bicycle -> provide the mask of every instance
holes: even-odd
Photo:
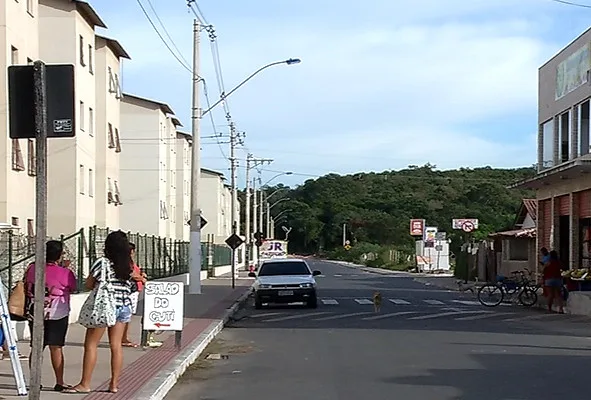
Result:
[[[536,286],[531,285],[532,281],[526,277],[524,271],[514,271],[512,275],[516,276],[512,279],[502,276],[497,276],[497,283],[489,283],[478,289],[478,300],[483,306],[490,307],[495,307],[503,303],[506,297],[517,298],[519,304],[530,307],[537,303],[538,298]],[[492,298],[495,300],[489,302],[487,300]]]

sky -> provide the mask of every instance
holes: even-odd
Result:
[[[207,21],[214,29],[226,93],[260,67],[275,61],[298,57],[302,63],[289,66],[283,64],[264,70],[227,99],[233,122],[246,137],[236,153],[239,160],[239,182],[244,185],[246,153],[275,161],[250,174],[260,174],[263,182],[297,185],[308,179],[330,173],[347,174],[365,171],[386,171],[430,163],[441,169],[487,166],[498,167],[532,166],[536,161],[537,103],[537,69],[590,26],[591,8],[576,7],[549,0],[202,0],[196,1]],[[132,58],[123,62],[122,91],[168,103],[189,133],[191,128],[191,72],[181,64],[192,62],[194,16],[188,9],[186,0],[139,0],[179,61],[169,52],[135,0],[89,0],[109,28],[100,32],[121,42]],[[201,123],[202,165],[229,175],[228,126],[221,106]],[[212,103],[219,97],[211,43],[206,32],[201,33],[199,74],[205,78]],[[580,4],[591,4],[591,0],[580,0]],[[294,174],[276,176],[288,171]]]

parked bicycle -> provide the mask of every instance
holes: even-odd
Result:
[[[529,307],[533,306],[538,301],[537,288],[537,284],[526,276],[531,274],[527,270],[527,274],[523,271],[513,271],[514,278],[508,278],[504,276],[497,276],[497,283],[489,283],[481,287],[478,291],[478,299],[481,304],[487,307],[495,307],[504,302],[506,298],[517,299],[518,303],[524,306]]]

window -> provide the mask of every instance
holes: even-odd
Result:
[[[89,71],[92,75],[93,73],[93,47],[90,43],[88,46],[88,61]]]
[[[115,142],[114,138],[113,127],[111,123],[108,123],[108,148],[115,148]]]
[[[166,203],[164,201],[160,200],[160,219],[164,219],[164,220],[168,219],[168,211]]]
[[[552,119],[542,124],[542,169],[554,167],[554,120]]]
[[[111,178],[107,178],[108,190],[108,197],[107,195],[108,204],[110,204],[114,202],[114,191],[113,184]]]
[[[27,145],[28,149],[28,155],[27,160],[28,158],[28,175],[31,176],[35,176],[36,174],[36,162],[35,147],[35,143],[33,139],[28,139]]]
[[[115,205],[120,205],[122,204],[121,199],[118,182],[116,181],[114,181],[114,195]]]
[[[85,126],[84,121],[85,121],[84,117],[85,109],[85,105],[83,101],[80,101],[79,106],[79,122],[80,130],[83,131],[85,130]]]
[[[11,220],[11,225],[14,227],[20,227],[19,218],[17,217],[12,217]]]
[[[88,193],[89,197],[94,197],[94,173],[93,169],[89,169],[88,172]]]
[[[88,131],[90,136],[94,136],[94,109],[89,107],[88,112],[88,120],[89,118]]]
[[[578,106],[578,119],[577,123],[578,127],[578,142],[579,146],[578,153],[578,157],[589,153],[591,144],[590,141],[590,126],[589,122],[590,116],[590,100],[587,100]]]
[[[85,174],[85,170],[83,165],[79,165],[79,180],[80,194],[84,194],[85,192],[84,188]]]
[[[570,110],[560,115],[559,120],[559,162],[565,162],[569,160],[570,150],[570,114]]]
[[[302,262],[291,262],[287,263],[283,262],[264,262],[260,268],[258,276],[272,276],[295,275],[311,275],[311,272],[306,263]]]
[[[84,54],[85,51],[84,38],[81,34],[79,37],[79,41],[80,63],[83,67],[86,66]]]
[[[115,133],[114,137],[115,143],[115,152],[120,153],[121,151],[121,146],[120,141],[119,132],[117,128],[115,128]]]
[[[34,220],[32,219],[27,219],[27,236],[30,238],[35,236],[34,229]]]
[[[20,143],[18,139],[12,139],[11,144],[12,142],[12,153],[11,151],[12,157],[12,169],[15,171],[23,171],[25,170],[25,166],[23,157],[22,152],[20,147]]]
[[[122,97],[121,94],[121,86],[120,86],[118,74],[115,74],[114,76],[115,84],[115,88],[116,98],[118,99]]]
[[[13,65],[17,65],[19,61],[19,52],[17,48],[13,46],[11,46],[11,64]]]

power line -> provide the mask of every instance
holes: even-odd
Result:
[[[160,32],[152,20],[147,11],[143,5],[140,0],[136,0],[142,11],[144,15],[147,19],[154,30],[157,34],[160,39],[166,47],[176,60],[180,63],[182,67],[189,71],[192,75],[193,73],[192,69],[181,60],[172,49]]]
[[[564,0],[549,0],[551,1],[565,5],[583,8],[591,9],[591,5],[578,3]]]
[[[148,4],[155,16],[158,21],[162,27],[166,35],[170,41],[173,47],[175,48],[179,55],[188,67],[190,64],[188,60],[183,56],[181,51],[180,50],[177,46],[174,40],[169,33],[164,24],[160,18],[151,1],[152,0],[147,0]]]

